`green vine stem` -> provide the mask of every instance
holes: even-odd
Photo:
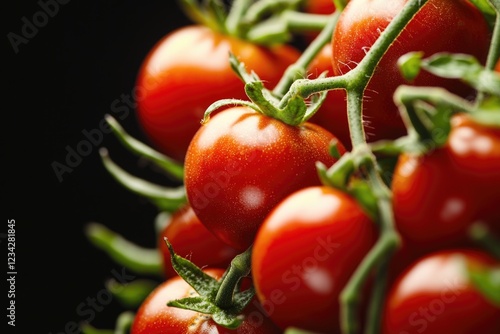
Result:
[[[306,69],[312,61],[326,44],[330,42],[332,34],[337,24],[340,15],[340,11],[336,11],[334,14],[330,15],[326,25],[324,27],[319,34],[304,51],[295,63],[288,67],[281,79],[272,91],[274,96],[283,97],[289,89],[293,82],[299,78],[299,76],[304,77]]]
[[[341,306],[341,329],[344,334],[358,333],[359,323],[356,313],[359,305],[361,288],[375,268],[379,268],[377,274],[383,282],[386,278],[387,273],[382,270],[384,262],[389,260],[400,245],[400,238],[394,227],[391,193],[380,174],[376,158],[367,145],[362,119],[363,101],[364,91],[380,60],[390,46],[410,21],[425,4],[427,0],[410,0],[403,9],[389,24],[358,65],[352,70],[344,75],[310,80],[306,79],[296,80],[280,101],[280,107],[284,107],[298,95],[304,98],[324,90],[339,89],[347,89],[348,119],[353,149],[352,151],[355,156],[367,156],[366,164],[367,178],[377,199],[380,227],[380,235],[378,240],[362,261],[343,290],[340,297]],[[374,298],[370,312],[372,321],[365,331],[369,333],[377,333],[379,329],[380,314],[383,295],[378,289],[384,289],[384,284],[378,284],[375,288]]]
[[[492,37],[485,67],[488,69],[493,70],[496,64],[496,62],[500,60],[500,0],[488,0],[493,7],[496,13]],[[486,95],[482,92],[479,92],[475,102],[477,106],[481,105]]]

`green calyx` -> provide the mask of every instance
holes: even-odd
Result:
[[[284,107],[279,107],[280,101],[271,91],[264,87],[262,82],[256,73],[252,72],[250,73],[246,72],[245,65],[237,59],[236,55],[230,54],[229,58],[232,68],[245,84],[245,91],[251,102],[242,100],[232,99],[221,100],[217,101],[206,109],[202,123],[206,123],[209,119],[213,111],[224,106],[235,105],[247,106],[267,116],[281,121],[286,124],[293,126],[297,126],[305,122],[314,115],[320,107],[326,97],[327,91],[319,92],[321,93],[311,95],[310,99],[307,104],[303,97],[297,96],[289,100],[288,104]]]
[[[190,310],[205,314],[210,315],[214,322],[224,327],[231,329],[235,329],[241,324],[242,320],[241,314],[244,309],[250,302],[255,295],[255,291],[252,287],[245,290],[239,290],[239,284],[241,279],[250,273],[250,262],[251,248],[233,259],[230,266],[226,271],[222,279],[218,280],[208,275],[204,271],[188,260],[176,254],[170,242],[165,238],[166,243],[170,252],[172,265],[176,271],[198,294],[198,296],[189,297],[173,300],[167,302],[168,306]]]

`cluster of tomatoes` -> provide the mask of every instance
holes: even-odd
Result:
[[[165,281],[158,285],[137,308],[130,330],[132,334],[189,333],[356,333],[364,329],[368,333],[500,333],[500,297],[498,244],[485,242],[500,237],[500,109],[499,76],[493,69],[481,68],[492,80],[493,91],[481,91],[465,76],[458,78],[422,70],[412,79],[405,78],[400,71],[401,56],[420,51],[426,57],[444,52],[474,57],[482,67],[499,54],[491,49],[495,27],[495,1],[429,0],[405,26],[379,59],[363,93],[362,129],[357,129],[349,111],[349,83],[342,89],[328,89],[318,107],[308,116],[308,108],[315,101],[306,101],[297,117],[282,116],[276,105],[287,93],[295,79],[307,78],[311,81],[346,76],[358,66],[392,20],[415,1],[355,0],[348,1],[316,0],[276,2],[273,11],[261,13],[261,21],[276,13],[301,14],[315,22],[327,22],[337,14],[329,41],[300,69],[302,56],[323,31],[317,28],[291,30],[301,41],[279,38],[268,43],[258,43],[250,24],[240,25],[233,19],[268,1],[235,1],[223,25],[207,16],[198,6],[190,7],[190,14],[199,21],[171,32],[152,49],[138,73],[137,118],[155,149],[182,167],[183,195],[170,210],[171,218],[158,236],[158,248],[163,260]],[[446,96],[425,96],[410,109],[403,98],[396,102],[395,93],[400,85],[446,89]],[[350,166],[346,157],[359,148],[351,132],[361,130],[376,161],[376,167],[354,161]],[[379,221],[383,215],[391,216],[397,236],[394,251],[377,251],[387,227]],[[389,192],[379,195],[363,177],[377,172]],[[445,112],[425,119],[414,116],[428,109]],[[389,211],[378,206],[378,195],[388,197]],[[446,107],[429,108],[440,97],[447,101]],[[344,290],[357,277],[356,290]],[[207,1],[213,13],[218,1]],[[414,113],[402,114],[402,104]],[[284,20],[286,16],[276,14],[275,21]],[[472,236],[481,234],[484,245]],[[212,106],[219,101],[229,101],[216,108]],[[482,110],[478,118],[469,110]],[[193,1],[180,2],[188,7]],[[301,75],[289,75],[292,69]],[[349,166],[347,174],[339,173]]]

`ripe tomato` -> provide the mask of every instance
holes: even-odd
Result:
[[[489,224],[493,231],[500,233],[500,211],[498,207],[500,196],[500,128],[487,127],[475,122],[465,114],[457,114],[452,118],[451,129],[447,143],[442,147],[431,150],[428,154],[419,156],[405,152],[400,156],[395,168],[392,182],[393,206],[396,226],[402,237],[411,249],[419,255],[429,251],[468,244],[467,230],[475,221],[482,221]]]
[[[204,26],[193,25],[180,28],[171,32],[155,45],[144,60],[137,77],[137,114],[138,120],[145,133],[159,150],[168,156],[179,161],[184,161],[185,153],[191,139],[198,128],[205,109],[213,102],[226,98],[247,99],[241,79],[235,74],[230,65],[229,58],[230,50],[250,70],[256,72],[270,89],[279,81],[285,69],[301,55],[298,50],[288,45],[282,45],[267,48],[225,35],[220,34]]]
[[[171,265],[171,255],[163,237],[167,237],[180,256],[187,257],[192,262],[199,267],[207,267],[227,268],[232,260],[239,252],[221,241],[212,234],[199,220],[190,206],[186,206],[175,212],[159,236],[158,243],[158,248],[161,253],[164,266],[165,277],[172,277],[178,275]]]
[[[258,298],[266,308],[272,320],[282,328],[293,326],[320,333],[340,333],[339,316],[339,294],[360,262],[375,243],[378,232],[375,224],[352,198],[344,193],[332,188],[321,186],[316,186],[299,190],[282,201],[268,216],[258,231],[253,248],[252,259],[252,275]]]
[[[500,265],[500,263],[484,252],[462,249],[452,249],[430,254],[420,259],[408,268],[397,280],[389,290],[384,311],[382,334],[419,333],[438,334],[447,333],[456,333],[467,334],[478,333],[487,334],[500,333],[500,307],[495,305],[484,296],[471,279],[468,270],[491,269]]]
[[[265,314],[256,299],[247,306],[243,314],[245,318],[238,329],[232,330],[219,326],[212,320],[210,316],[189,310],[172,307],[166,305],[168,301],[172,300],[196,295],[195,291],[179,276],[175,276],[165,281],[156,288],[143,302],[137,312],[131,328],[131,334],[218,334],[235,333],[276,334],[280,333],[276,326]],[[219,279],[225,271],[222,269],[205,269],[204,271],[211,276]]]
[[[333,0],[307,0],[304,4],[304,10],[306,13],[327,15],[333,13],[335,10],[335,6]]]
[[[337,160],[329,154],[329,143],[336,138],[331,133],[315,124],[307,123],[294,127],[245,107],[233,107],[219,112],[204,125],[196,133],[187,151],[185,163],[185,186],[188,199],[194,211],[202,223],[219,238],[236,249],[244,250],[252,244],[258,228],[271,209],[287,195],[306,186],[321,184],[316,167],[318,160],[329,167]],[[338,148],[342,155],[345,151],[341,143]]]
[[[346,94],[345,90],[339,89],[328,91],[325,101],[320,108],[309,121],[323,127],[333,133],[345,146],[347,150],[351,150],[352,146],[351,147],[350,133],[347,121],[347,109]],[[309,65],[307,71],[311,79],[317,78],[323,71],[328,71],[328,76],[333,76],[332,65],[332,51],[330,45],[325,45],[322,49]]]
[[[365,91],[364,106],[363,110],[366,136],[369,142],[381,139],[395,139],[405,134],[406,130],[393,99],[393,93],[400,84],[439,86],[463,97],[472,98],[475,93],[473,89],[457,80],[440,78],[424,71],[412,82],[404,81],[396,64],[400,56],[413,51],[423,51],[426,57],[438,52],[466,53],[477,57],[481,62],[485,63],[490,41],[490,31],[487,23],[480,11],[468,1],[460,0],[430,0],[417,14],[383,56]],[[396,0],[388,2],[384,0],[351,0],[342,13],[332,39],[333,70],[335,75],[346,73],[355,68],[392,19],[399,13],[407,2],[406,0]],[[347,123],[337,122],[338,133],[347,127]]]

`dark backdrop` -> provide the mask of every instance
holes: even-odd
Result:
[[[56,162],[66,165],[68,152],[79,148],[86,139],[85,134],[97,129],[114,101],[124,94],[131,94],[138,69],[146,54],[160,38],[173,29],[190,22],[173,0],[153,1],[123,0],[42,0],[38,1],[13,1],[5,3],[9,8],[3,10],[4,34],[2,121],[2,190],[4,218],[1,239],[3,267],[7,274],[7,221],[15,219],[15,283],[16,327],[6,326],[8,333],[79,333],[66,324],[86,320],[77,309],[80,304],[97,297],[113,270],[122,271],[120,267],[86,239],[82,230],[89,221],[100,222],[141,245],[154,246],[153,221],[157,211],[151,204],[124,189],[113,180],[102,165],[98,153],[98,147],[107,146],[114,160],[131,172],[146,176],[152,181],[163,182],[163,178],[140,165],[135,157],[123,148],[111,134],[105,134],[100,143],[85,147],[90,152],[79,161],[73,160],[74,169],[58,178],[52,166]],[[124,309],[113,300],[96,313],[90,324],[99,328],[113,328],[116,316]],[[131,108],[129,116],[120,121],[128,132],[146,142]],[[2,325],[7,325],[9,298],[5,275],[2,310]]]

